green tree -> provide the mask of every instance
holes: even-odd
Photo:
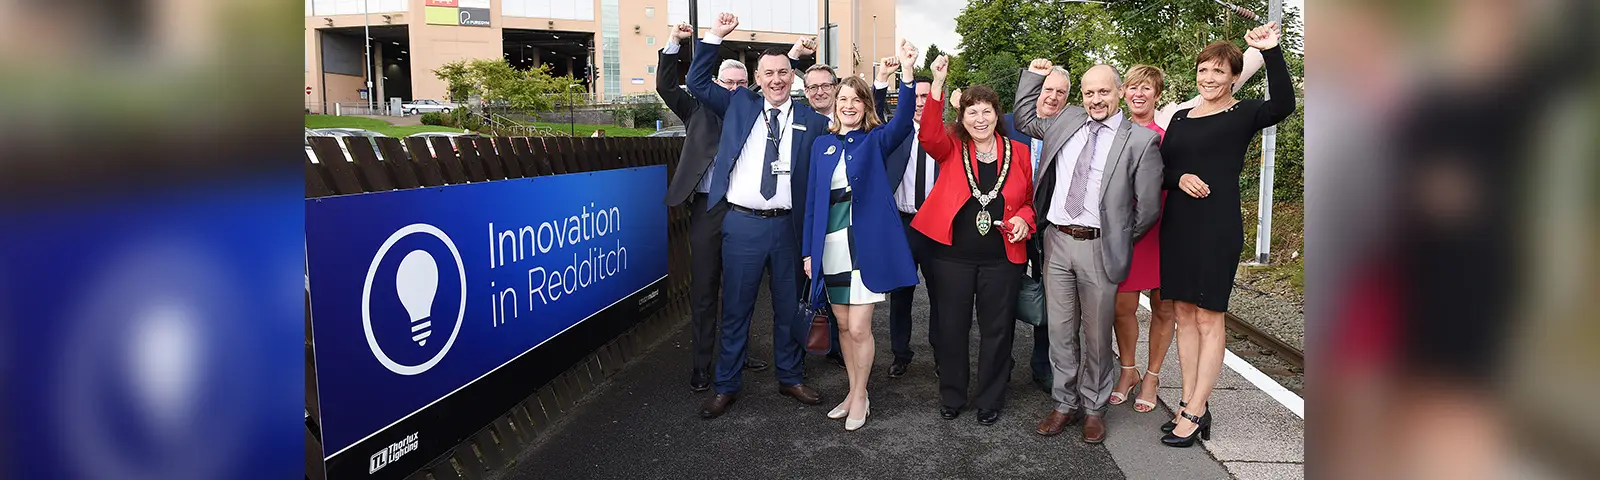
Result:
[[[525,111],[547,111],[569,100],[568,86],[578,81],[569,75],[560,77],[550,76],[548,67],[543,65],[526,69],[515,68],[503,59],[474,59],[450,62],[434,70],[435,76],[446,82],[452,100],[458,102],[477,96],[490,103],[501,103],[514,110]]]
[[[1112,16],[1110,11],[1101,4],[1041,2],[1022,0],[974,0],[965,7],[957,18],[957,31],[962,37],[960,59],[974,59],[952,63],[950,83],[953,88],[986,83],[1004,96],[1014,92],[1018,74],[1033,58],[1047,58],[1073,72],[1081,72],[1096,63],[1111,61],[1114,47]],[[1002,111],[1011,111],[1010,97],[1003,97]]]
[[[938,56],[944,54],[936,44],[930,44],[925,53],[924,54],[924,59],[921,66],[915,70],[919,72],[924,71],[931,71],[931,65]]]

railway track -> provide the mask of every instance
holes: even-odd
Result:
[[[1225,313],[1226,326],[1230,333],[1228,348],[1237,355],[1246,360],[1289,390],[1303,395],[1304,352],[1231,313]]]

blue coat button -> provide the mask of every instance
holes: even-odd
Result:
[[[849,143],[853,143],[853,138],[849,138],[851,139],[847,139],[848,144]]]

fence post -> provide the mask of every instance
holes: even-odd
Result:
[[[341,106],[339,103],[335,103],[334,115],[337,116],[341,116]]]

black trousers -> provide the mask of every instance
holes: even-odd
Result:
[[[726,201],[719,202],[707,210],[707,194],[695,193],[690,196],[690,216],[691,281],[690,290],[693,331],[693,369],[711,372],[717,346],[716,328],[720,321],[719,306],[722,266],[723,222],[730,208]]]
[[[980,338],[978,360],[976,406],[981,409],[999,410],[1003,408],[1005,389],[1013,363],[1011,353],[1015,332],[1015,309],[1024,267],[1003,259],[982,262],[947,258],[936,255],[923,266],[930,274],[930,293],[941,314],[935,319],[939,325],[940,339],[935,353],[938,363],[942,406],[958,408],[966,406],[970,377],[969,344],[975,303]]]
[[[911,335],[913,323],[912,310],[916,285],[890,291],[889,295],[891,348],[896,362],[908,363],[914,358],[914,352],[911,348]],[[923,265],[923,272],[930,289],[933,278],[927,271],[925,265],[933,253],[936,243],[910,226],[912,215],[902,213],[901,218],[914,261],[919,265]],[[931,348],[936,348],[939,329],[937,320],[938,302],[931,302],[928,326],[928,342]]]

